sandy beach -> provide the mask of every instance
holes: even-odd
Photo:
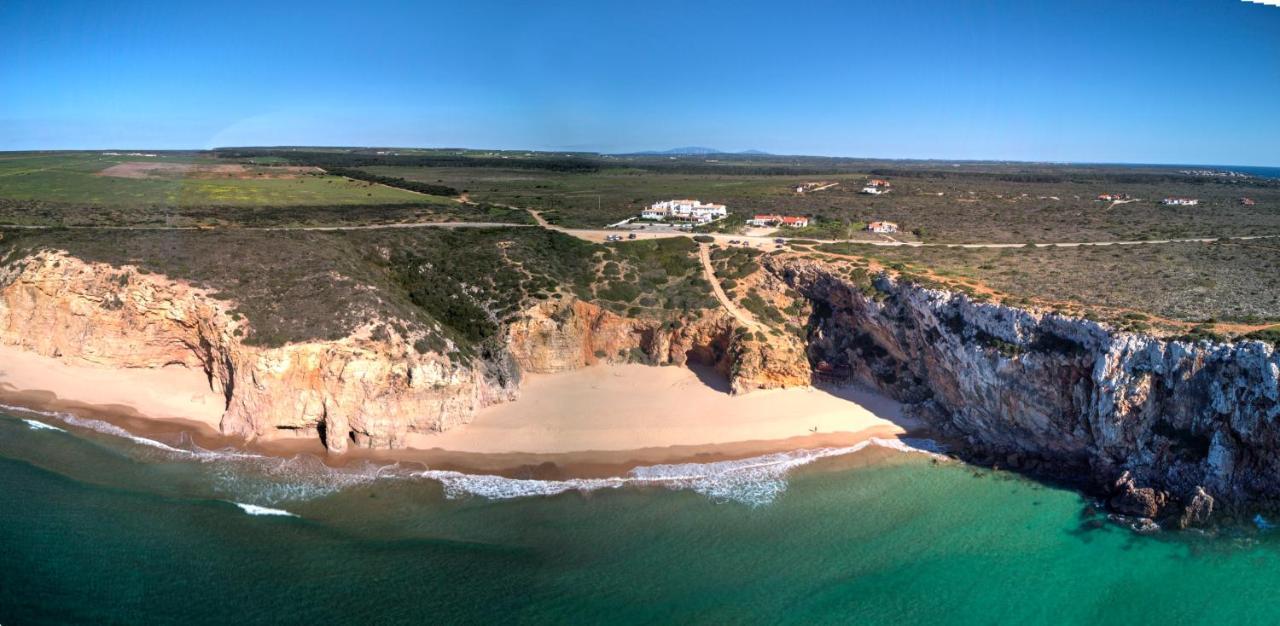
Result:
[[[613,451],[672,446],[772,440],[838,433],[853,433],[874,429],[882,433],[903,432],[916,425],[903,415],[901,406],[889,398],[850,387],[831,390],[808,388],[762,390],[739,396],[730,395],[722,377],[710,370],[679,367],[654,367],[634,365],[598,365],[564,373],[526,376],[517,402],[484,408],[471,423],[437,434],[411,434],[410,447],[481,453],[565,453],[577,451]]]
[[[64,411],[111,422],[136,434],[174,445],[186,438],[207,449],[235,447],[278,456],[312,454],[337,467],[355,462],[406,463],[433,468],[521,477],[557,478],[618,476],[636,466],[663,463],[729,460],[798,449],[849,446],[872,437],[893,438],[918,427],[892,399],[853,388],[764,390],[740,396],[729,395],[724,379],[710,370],[634,365],[595,366],[565,373],[527,376],[517,401],[483,409],[472,423],[438,434],[411,434],[408,448],[393,450],[352,449],[344,455],[328,455],[317,437],[288,434],[251,441],[221,435],[218,428],[224,400],[210,390],[202,372],[179,367],[152,369],[111,369],[40,356],[11,347],[0,347],[0,403],[40,410]]]
[[[71,360],[46,357],[10,346],[0,346],[0,388],[10,393],[41,394],[61,400],[92,405],[105,409],[113,408],[151,418],[188,420],[207,425],[217,431],[226,400],[211,390],[208,379],[202,371],[176,366],[154,369],[121,369],[97,367],[89,364],[77,364]]]

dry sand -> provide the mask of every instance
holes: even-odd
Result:
[[[66,411],[111,422],[131,432],[171,444],[187,438],[206,448],[234,447],[285,457],[311,453],[336,466],[362,461],[420,464],[431,468],[546,479],[617,476],[638,465],[729,460],[799,449],[849,446],[872,437],[892,438],[918,426],[903,415],[899,404],[880,395],[849,388],[833,390],[797,389],[757,391],[743,396],[730,396],[723,377],[709,370],[635,365],[596,366],[565,373],[527,376],[518,401],[483,409],[472,423],[438,434],[411,434],[406,449],[386,450],[353,449],[344,455],[327,455],[317,436],[281,436],[248,441],[218,433],[224,399],[210,390],[204,373],[180,367],[153,369],[113,369],[40,356],[12,347],[0,346],[0,403],[43,410]]]
[[[225,399],[212,391],[207,378],[202,371],[176,366],[154,369],[122,369],[98,367],[90,364],[77,364],[71,360],[46,357],[10,346],[0,346],[0,387],[9,391],[44,392],[60,399],[103,407],[121,407],[146,417],[184,419],[209,425],[216,430],[225,406]]]
[[[901,405],[885,397],[851,388],[763,390],[740,396],[730,396],[723,378],[709,370],[635,365],[593,366],[565,373],[526,376],[518,401],[483,409],[472,423],[438,434],[410,435],[409,447],[480,453],[564,453],[578,451],[612,451],[785,439],[835,433],[856,433],[873,430],[879,436],[904,432],[916,425],[903,416]]]

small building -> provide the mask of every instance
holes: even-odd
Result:
[[[882,195],[890,191],[891,185],[889,181],[882,179],[871,179],[861,191],[862,194],[877,195]]]
[[[1254,200],[1247,197],[1243,197],[1239,199],[1242,206],[1253,206],[1256,204]]]
[[[705,203],[692,199],[679,199],[657,202],[642,210],[640,218],[648,220],[701,223],[707,223],[727,216],[727,208],[724,204]]]
[[[755,214],[752,219],[748,220],[748,224],[761,227],[774,226],[782,222],[783,216],[779,215],[761,214]]]
[[[748,220],[748,224],[755,226],[765,227],[776,226],[784,226],[796,228],[801,228],[809,226],[809,218],[801,216],[785,216],[777,214],[755,214],[752,219]]]
[[[1193,206],[1198,205],[1199,199],[1178,197],[1167,197],[1162,200],[1161,204],[1168,206]]]
[[[867,226],[867,231],[877,233],[895,233],[899,231],[898,226],[896,223],[885,221],[872,221]]]

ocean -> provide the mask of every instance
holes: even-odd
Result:
[[[582,491],[491,479],[451,484],[412,467],[330,469],[312,459],[273,459],[229,451],[204,451],[183,442],[151,442],[98,422],[11,411],[0,415],[0,624],[517,623],[741,623],[970,624],[1275,623],[1280,617],[1273,591],[1280,586],[1280,536],[1256,527],[1209,534],[1165,532],[1145,536],[1108,521],[1081,495],[1000,471],[974,468],[923,452],[872,447],[847,453],[759,460],[730,467],[676,466],[651,470],[657,475],[696,477],[674,482],[634,481]]]

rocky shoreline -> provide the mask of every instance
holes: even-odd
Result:
[[[1272,346],[1255,340],[1232,344],[1172,341],[1116,330],[1088,320],[976,301],[964,294],[922,286],[887,274],[855,276],[838,265],[792,255],[766,255],[753,285],[775,302],[795,301],[803,315],[792,320],[799,333],[751,332],[720,311],[702,310],[667,319],[631,318],[574,298],[534,303],[503,329],[503,344],[473,353],[419,350],[413,326],[400,333],[374,333],[372,324],[342,339],[261,347],[241,342],[243,320],[215,293],[137,269],[81,261],[64,253],[40,252],[0,271],[0,342],[47,356],[68,357],[107,367],[156,368],[177,364],[202,370],[227,403],[219,427],[224,434],[261,438],[280,428],[317,435],[334,454],[349,448],[401,448],[409,433],[437,433],[469,421],[481,407],[517,398],[522,374],[565,371],[597,363],[706,364],[725,374],[734,392],[805,385],[831,374],[876,388],[911,407],[966,459],[1077,486],[1105,498],[1112,511],[1180,527],[1204,524],[1213,518],[1280,506],[1280,426],[1280,357]]]
[[[1105,498],[1112,511],[1182,527],[1207,523],[1217,510],[1234,516],[1256,508],[1275,509],[1280,491],[1280,429],[1275,421],[1280,414],[1280,353],[1261,341],[1231,344],[1173,341],[1113,330],[1088,320],[976,301],[963,294],[923,287],[883,274],[872,277],[871,290],[819,262],[773,257],[765,269],[818,305],[810,325],[810,354],[909,404],[945,437],[961,444],[953,449],[967,459],[1076,485]]]

